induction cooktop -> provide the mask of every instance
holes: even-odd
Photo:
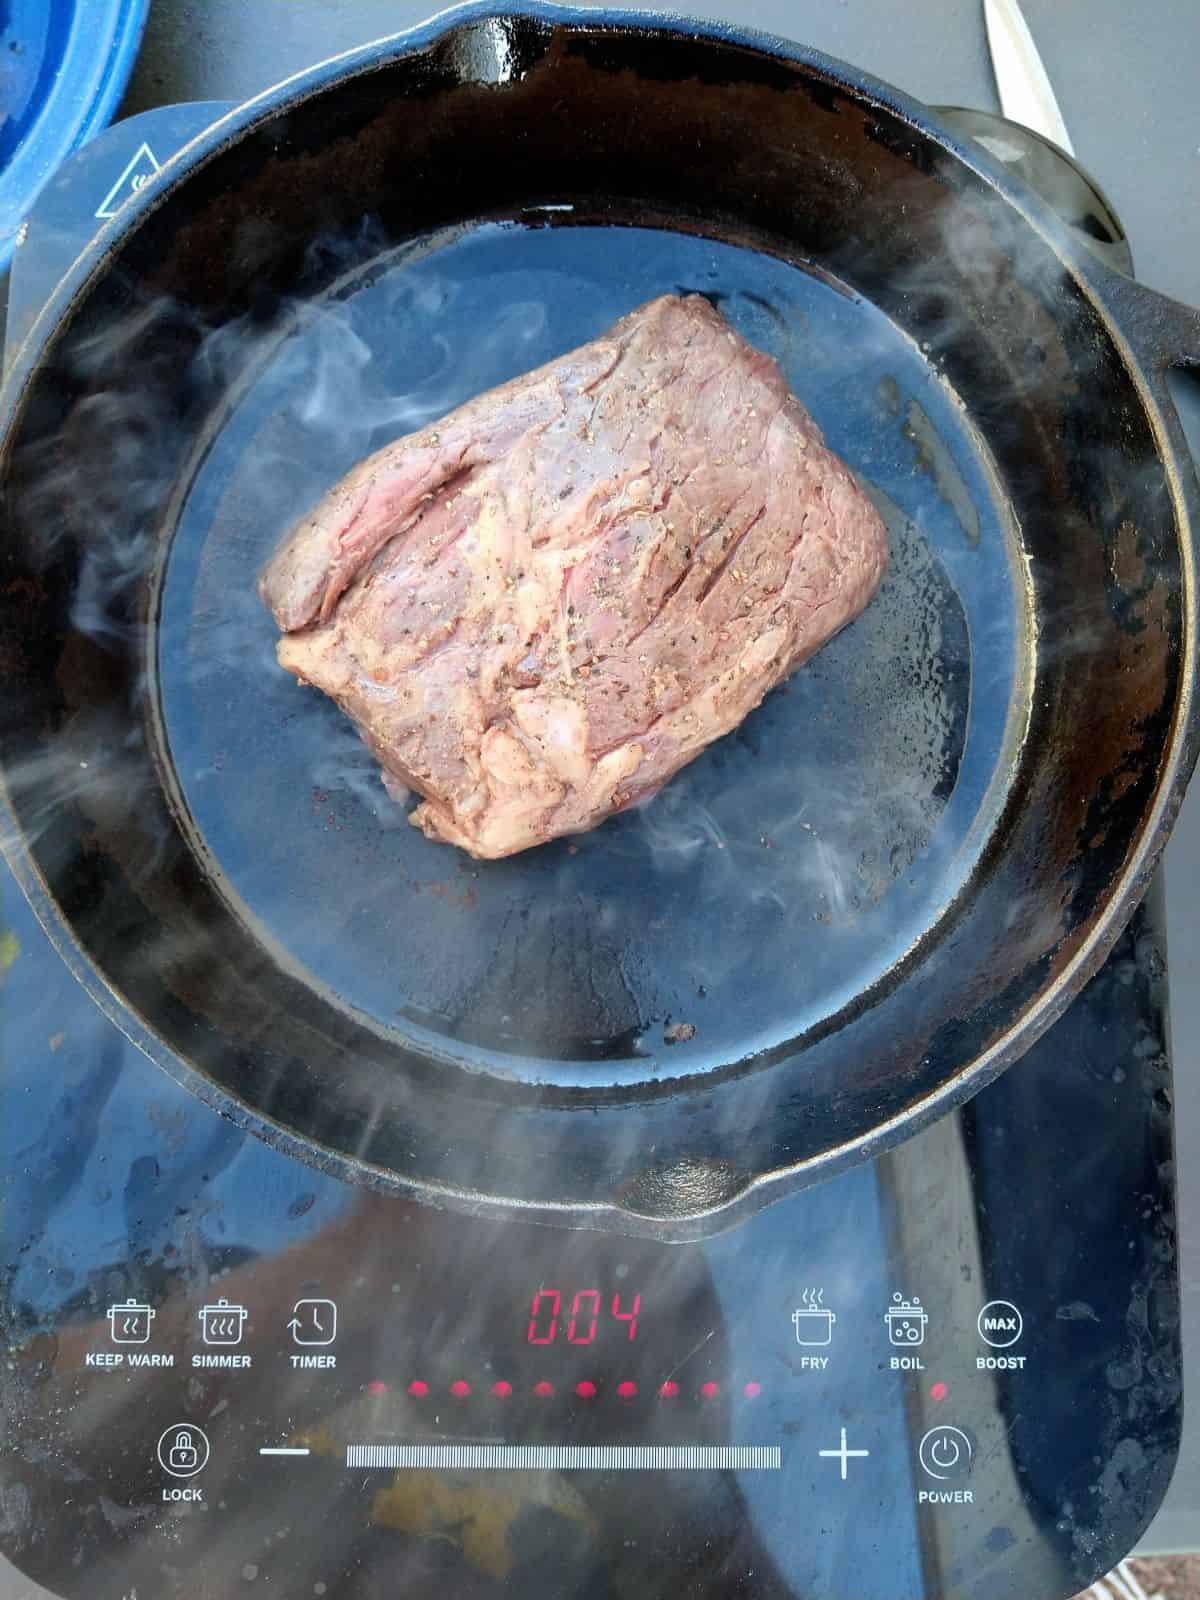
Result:
[[[4,1456],[0,1462],[0,1551],[47,1590],[68,1597],[454,1597],[927,1597],[1070,1596],[1130,1550],[1162,1500],[1179,1445],[1181,1390],[1165,956],[1157,886],[1086,991],[1025,1058],[972,1102],[884,1157],[779,1202],[715,1239],[674,1245],[465,1216],[356,1190],[263,1146],[180,1089],[123,1039],[77,986],[6,873],[0,888],[0,1095]],[[27,327],[41,298],[92,227],[220,106],[149,112],[102,135],[47,192],[18,257],[10,304],[10,338]]]

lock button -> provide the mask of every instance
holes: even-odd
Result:
[[[191,1478],[201,1471],[207,1464],[210,1452],[208,1439],[202,1430],[189,1423],[181,1423],[168,1428],[162,1435],[158,1443],[157,1454],[159,1463],[166,1472],[175,1478]]]

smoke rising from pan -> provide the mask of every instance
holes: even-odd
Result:
[[[171,818],[155,806],[129,806],[131,790],[149,781],[159,706],[182,798],[236,898],[291,958],[384,1026],[522,1058],[656,1056],[669,1028],[678,1058],[722,1060],[778,1038],[829,1003],[881,949],[901,946],[935,876],[952,857],[980,797],[985,750],[947,834],[944,820],[959,783],[973,674],[1008,657],[1003,612],[987,618],[996,640],[978,659],[969,591],[981,562],[1004,571],[1003,529],[956,433],[956,406],[909,343],[879,315],[781,262],[682,236],[499,227],[458,231],[393,252],[375,230],[313,247],[309,269],[325,288],[212,327],[185,307],[159,299],[71,348],[72,376],[89,386],[59,437],[34,445],[32,517],[47,570],[69,548],[81,555],[70,623],[96,654],[136,661],[123,710],[110,701],[95,726],[104,769],[78,766],[78,718],[57,783],[45,788],[53,749],[30,764],[26,826],[45,828],[57,807],[79,807],[101,830],[123,833],[126,871],[152,879],[177,847]],[[508,862],[479,866],[417,836],[344,719],[275,665],[273,627],[253,592],[256,573],[280,535],[364,454],[603,329],[634,302],[680,284],[710,292],[749,338],[775,352],[839,450],[872,488],[892,532],[893,564],[875,605],[747,721],[652,800],[588,835]],[[908,396],[945,438],[959,478],[957,511],[903,432]],[[963,495],[982,508],[978,549],[960,526]],[[174,536],[161,596],[152,559],[165,529]]]

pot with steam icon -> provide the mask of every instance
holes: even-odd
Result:
[[[831,1343],[833,1325],[836,1321],[836,1313],[822,1305],[823,1291],[807,1289],[801,1294],[802,1304],[793,1311],[792,1318],[797,1343],[803,1346],[825,1346]]]
[[[114,1344],[144,1344],[150,1342],[151,1324],[158,1313],[150,1306],[130,1298],[126,1301],[109,1307],[106,1314],[110,1325],[110,1337]]]
[[[234,1346],[241,1342],[243,1327],[249,1313],[244,1306],[231,1304],[228,1300],[221,1298],[214,1304],[205,1306],[198,1312],[203,1334],[203,1342],[207,1345],[219,1345]]]

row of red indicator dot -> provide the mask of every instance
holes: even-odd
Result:
[[[581,1399],[594,1399],[599,1392],[597,1385],[589,1380],[583,1380],[575,1385],[574,1394]],[[658,1389],[658,1398],[673,1399],[681,1394],[681,1386],[673,1380],[667,1380]],[[449,1385],[449,1392],[456,1398],[468,1398],[472,1393],[472,1386],[464,1380],[457,1380]],[[414,1380],[408,1387],[407,1393],[414,1398],[424,1398],[431,1393],[430,1385],[421,1380]],[[617,1396],[627,1399],[635,1398],[640,1391],[633,1381],[624,1381],[616,1386]],[[501,1380],[492,1385],[491,1394],[498,1398],[508,1398],[515,1392],[509,1382]],[[544,1379],[533,1386],[534,1394],[542,1398],[554,1397],[556,1387]],[[709,1381],[700,1386],[699,1393],[705,1400],[719,1397],[720,1387],[716,1382]],[[930,1397],[936,1402],[944,1401],[948,1394],[948,1386],[939,1380],[930,1387]],[[367,1393],[381,1398],[390,1391],[386,1383],[376,1380],[366,1385]],[[747,1398],[756,1398],[761,1392],[761,1384],[751,1380],[742,1386],[742,1394]]]
[[[599,1393],[598,1385],[589,1380],[583,1380],[574,1385],[574,1394],[581,1399],[594,1399]],[[637,1383],[627,1380],[616,1385],[615,1392],[620,1399],[635,1399],[640,1392]],[[657,1390],[659,1399],[674,1399],[682,1393],[681,1384],[668,1379]],[[472,1385],[464,1380],[456,1380],[449,1385],[449,1394],[463,1400],[473,1394]],[[431,1393],[431,1385],[421,1380],[415,1380],[407,1386],[407,1393],[414,1398],[425,1398]],[[512,1383],[502,1380],[492,1385],[490,1393],[496,1398],[505,1399],[514,1394]],[[707,1401],[720,1396],[720,1385],[714,1381],[708,1381],[699,1386],[699,1395]],[[555,1396],[555,1385],[543,1379],[533,1386],[533,1393],[541,1399]],[[741,1394],[750,1400],[761,1394],[761,1384],[751,1381],[742,1386]],[[382,1396],[388,1393],[388,1384],[378,1381],[367,1384],[367,1392],[374,1396]]]

